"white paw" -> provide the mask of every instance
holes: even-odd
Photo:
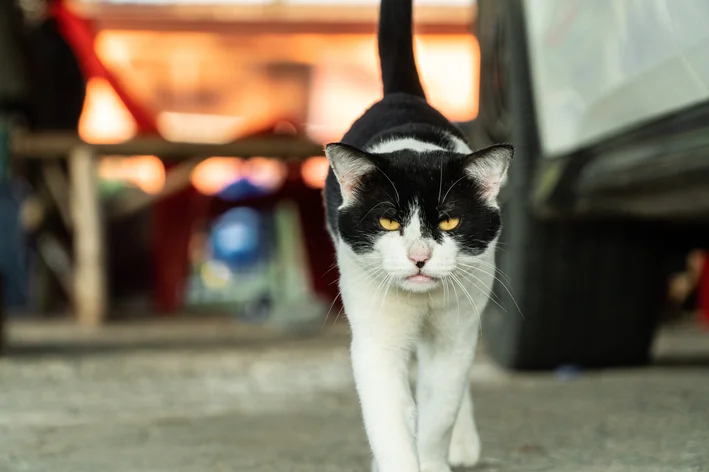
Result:
[[[477,464],[481,455],[481,445],[480,438],[476,430],[467,430],[465,434],[454,434],[451,443],[449,451],[449,461],[452,467],[471,467]]]

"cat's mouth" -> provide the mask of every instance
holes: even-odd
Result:
[[[426,292],[435,288],[439,285],[437,278],[419,272],[419,273],[410,276],[403,279],[402,288],[414,292]]]
[[[429,276],[421,273],[420,273],[413,275],[406,278],[405,280],[412,283],[429,283],[435,281],[435,278]]]

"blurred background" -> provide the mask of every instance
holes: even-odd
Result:
[[[325,230],[321,191],[328,168],[321,145],[338,140],[364,109],[382,96],[375,36],[379,2],[368,0],[6,0],[0,3],[0,351],[0,431],[8,432],[8,448],[0,447],[0,470],[180,470],[287,470],[342,470],[364,470],[367,458],[347,361],[347,323],[339,302],[333,247]],[[482,401],[482,430],[492,426],[490,467],[503,456],[510,470],[617,470],[647,470],[659,456],[688,470],[703,470],[709,459],[692,441],[695,433],[709,434],[709,420],[695,413],[709,409],[709,265],[705,251],[709,245],[709,6],[702,0],[416,0],[415,52],[429,101],[464,130],[475,147],[512,141],[517,153],[501,198],[504,226],[499,248],[497,282],[484,320],[481,359],[473,373]],[[672,423],[663,451],[652,453],[653,430]],[[627,415],[626,422],[605,423],[603,410]],[[640,450],[636,459],[616,462],[622,448]],[[602,433],[579,431],[568,412]],[[313,434],[296,437],[285,432],[304,423]],[[567,452],[549,453],[566,441]]]
[[[301,273],[293,282],[328,304],[336,293],[336,270],[327,280],[325,273],[334,261],[329,239],[325,234],[320,193],[328,166],[318,146],[339,139],[356,117],[381,94],[374,34],[378,5],[372,2],[334,3],[95,1],[42,2],[25,1],[3,7],[16,17],[6,25],[8,72],[15,82],[6,84],[10,104],[6,111],[14,126],[37,132],[74,133],[87,143],[120,143],[152,136],[176,143],[222,144],[253,136],[288,135],[312,141],[314,156],[204,156],[201,150],[188,162],[176,162],[147,147],[154,155],[96,155],[97,180],[111,317],[143,310],[145,316],[211,307],[240,316],[271,304],[275,264],[284,263],[277,248],[278,230],[299,236],[287,242],[302,259],[300,267],[286,268]],[[5,251],[26,254],[5,277],[5,306],[19,316],[54,316],[71,310],[72,239],[67,197],[71,184],[60,154],[44,165],[43,156],[24,156],[35,160],[15,162],[12,177],[18,214],[30,213],[30,242],[3,240]],[[471,30],[473,11],[467,2],[433,2],[423,7],[416,49],[432,102],[457,121],[470,120],[476,116],[479,49]]]

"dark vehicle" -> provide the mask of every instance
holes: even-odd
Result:
[[[681,260],[690,248],[706,246],[709,217],[709,22],[709,3],[704,0],[479,0],[477,26],[482,56],[480,113],[471,130],[478,142],[513,142],[517,151],[503,195],[504,227],[498,256],[499,278],[510,286],[515,301],[501,283],[494,291],[506,313],[492,303],[482,326],[488,350],[498,363],[514,369],[546,369],[568,364],[596,367],[642,364],[648,360],[651,345],[666,298],[670,262]]]

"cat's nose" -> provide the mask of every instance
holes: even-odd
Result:
[[[423,267],[431,256],[431,252],[430,248],[421,246],[410,249],[408,257],[414,264],[419,269]]]

